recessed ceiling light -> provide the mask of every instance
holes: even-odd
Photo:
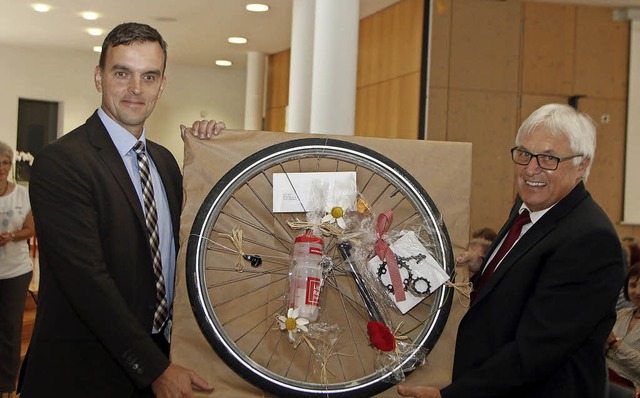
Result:
[[[246,6],[246,10],[254,12],[264,12],[269,10],[269,6],[268,5],[255,3],[253,4],[247,4]]]
[[[102,46],[93,46],[93,51],[99,53],[101,53],[102,49]]]
[[[103,34],[103,29],[97,28],[88,28],[86,29],[87,33],[88,33],[93,36],[99,36]]]
[[[32,4],[32,7],[35,11],[44,13],[50,11],[52,7],[50,5],[39,3],[35,3],[37,4]]]
[[[87,11],[83,11],[85,12],[81,12],[80,16],[81,15],[83,19],[88,20],[96,20],[99,18],[99,14],[97,12]]]
[[[232,62],[228,60],[216,60],[215,63],[216,65],[221,66],[231,66],[232,64]]]
[[[245,44],[247,43],[247,39],[243,37],[229,37],[228,40],[229,43],[238,44]]]

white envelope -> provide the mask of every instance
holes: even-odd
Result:
[[[314,173],[273,173],[273,213],[307,212],[319,209],[314,204],[313,189],[319,187],[333,187],[337,186],[344,187],[356,187],[356,172],[318,172]],[[353,197],[356,198],[357,192],[353,192]]]

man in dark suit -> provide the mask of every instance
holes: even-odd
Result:
[[[153,110],[165,87],[166,44],[158,32],[147,24],[127,23],[118,26],[105,38],[99,64],[95,70],[95,86],[102,95],[102,106],[81,126],[41,150],[32,166],[30,193],[40,248],[40,298],[34,330],[23,376],[22,397],[157,397],[192,396],[192,387],[211,391],[211,386],[195,372],[172,363],[168,359],[174,278],[182,195],[182,178],[178,164],[167,149],[145,138],[144,123]],[[217,134],[224,125],[212,121],[194,122],[193,133],[201,137]],[[154,228],[148,226],[149,209],[145,189],[150,185],[152,189]],[[140,142],[147,157],[147,166],[141,166],[134,148]],[[141,179],[141,169],[149,168],[146,182]],[[152,264],[157,257],[157,268]]]
[[[468,264],[476,291],[470,308],[461,321],[457,336],[452,383],[440,390],[433,387],[399,385],[398,392],[404,396],[473,398],[477,397],[602,398],[605,393],[606,370],[604,357],[605,341],[615,321],[615,301],[623,280],[622,255],[618,237],[608,218],[584,187],[595,153],[595,127],[589,118],[566,105],[550,104],[537,109],[519,128],[512,154],[518,197],[508,219],[489,250],[486,261],[473,253],[464,253],[457,261]],[[502,259],[495,259],[507,243],[509,233],[518,218],[522,219],[523,229],[514,233],[515,243]]]

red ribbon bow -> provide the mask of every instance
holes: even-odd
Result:
[[[378,238],[374,247],[376,255],[379,257],[381,261],[386,261],[386,265],[390,276],[396,302],[401,302],[406,300],[406,297],[402,280],[395,255],[386,241],[382,238],[391,226],[393,218],[393,214],[391,210],[389,210],[382,213],[378,216],[377,228]]]

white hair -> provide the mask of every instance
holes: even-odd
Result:
[[[592,165],[594,160],[596,145],[596,130],[595,125],[589,116],[580,112],[569,105],[561,104],[547,104],[534,111],[522,124],[518,131],[515,141],[516,146],[520,145],[523,138],[539,127],[545,128],[554,135],[563,135],[568,138],[571,150],[576,154],[582,154],[582,157],[577,157],[572,160],[573,164],[577,165],[585,159],[589,159],[590,161],[585,170],[582,180],[586,183]]]

